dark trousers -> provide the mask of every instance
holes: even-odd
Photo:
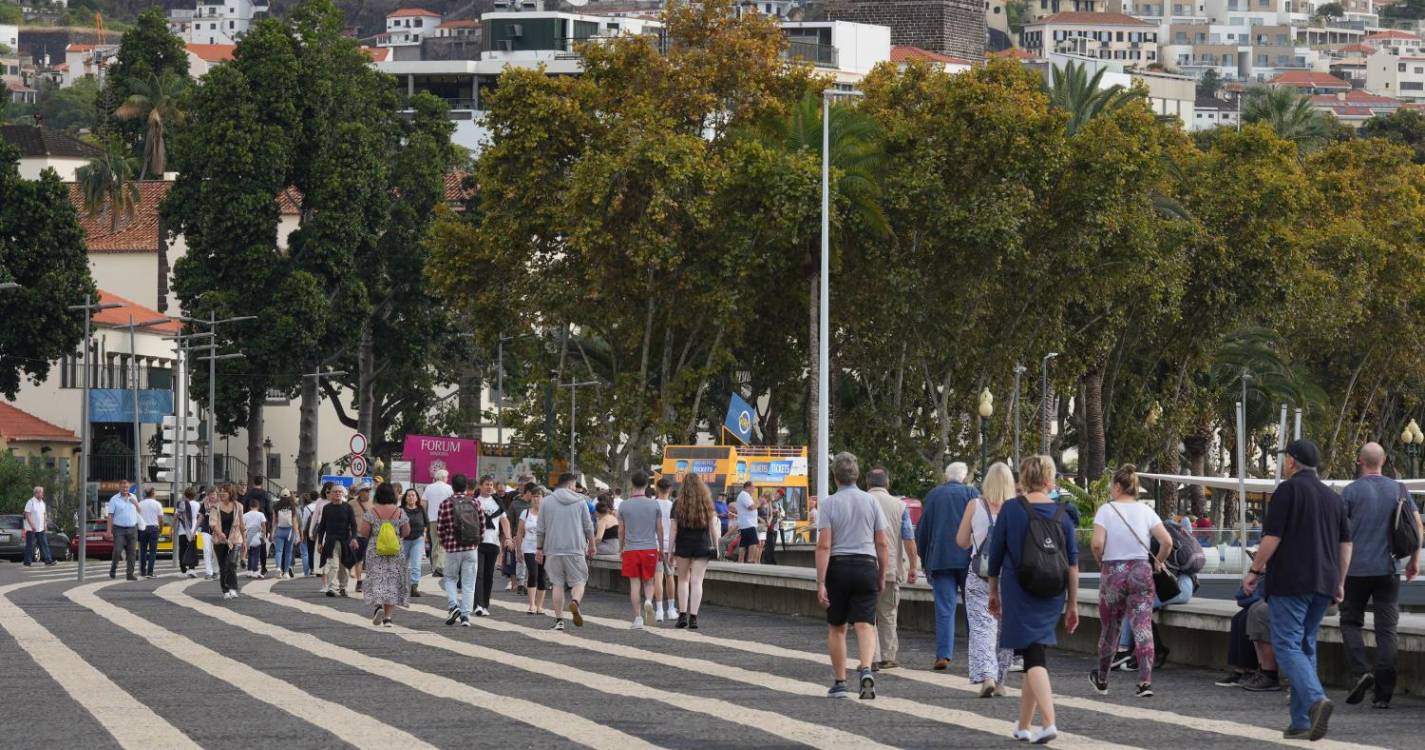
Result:
[[[475,591],[475,604],[486,609],[489,608],[494,575],[501,548],[498,544],[481,543],[478,548],[478,567]]]
[[[258,572],[261,564],[265,561],[265,544],[250,545],[247,549],[248,560],[247,566],[248,572]]]
[[[1248,614],[1251,607],[1243,607],[1232,617],[1230,629],[1228,652],[1228,665],[1237,669],[1249,672],[1257,670],[1260,666],[1254,645],[1247,635],[1247,626]]]
[[[178,535],[176,538],[176,552],[179,562],[180,568],[180,572],[185,573],[192,569],[196,568],[196,565],[190,565],[189,562],[190,549],[194,549],[194,538],[184,535]]]
[[[214,550],[217,557],[219,568],[220,586],[223,593],[230,591],[236,591],[238,588],[236,572],[236,565],[237,557],[234,547],[220,543],[215,545]]]
[[[157,547],[160,533],[160,529],[156,526],[149,526],[138,532],[138,539],[140,558],[140,575],[147,576],[153,575],[157,557]]]
[[[53,560],[46,534],[42,532],[31,532],[26,533],[25,540],[25,550],[23,564],[29,567],[34,559],[34,548],[38,546],[44,564],[51,564]]]
[[[110,577],[115,576],[119,557],[122,553],[126,562],[126,575],[130,578],[134,577],[137,554],[137,532],[134,526],[114,526],[112,534],[113,538],[113,544],[111,558]]]
[[[1400,579],[1395,575],[1347,577],[1345,585],[1345,597],[1340,606],[1340,624],[1349,667],[1356,677],[1373,671],[1375,676],[1374,701],[1388,701],[1392,698],[1396,680],[1397,627],[1399,615],[1398,607]],[[1374,615],[1374,632],[1376,643],[1374,669],[1368,659],[1363,634],[1364,615],[1369,601]]]
[[[316,542],[315,538],[307,538],[304,542],[307,549],[307,554],[306,559],[310,561],[313,567],[312,570],[317,570],[317,557]]]

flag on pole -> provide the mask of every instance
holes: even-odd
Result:
[[[729,408],[723,425],[730,435],[745,445],[751,443],[753,436],[753,427],[755,420],[755,410],[744,399],[734,393],[731,397]]]

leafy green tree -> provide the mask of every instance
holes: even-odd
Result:
[[[1215,68],[1208,68],[1198,80],[1196,86],[1196,92],[1198,96],[1205,97],[1215,97],[1221,88],[1221,79]]]
[[[82,317],[66,309],[69,305],[82,304],[84,296],[98,294],[89,273],[87,252],[83,232],[65,186],[51,169],[43,173],[38,181],[19,178],[17,153],[7,145],[0,143],[0,280],[18,282],[22,288],[0,292],[0,394],[14,400],[24,379],[38,384],[48,376],[52,362],[75,351],[82,339]]]
[[[75,175],[82,194],[85,210],[92,216],[99,215],[106,207],[110,210],[111,232],[118,232],[122,223],[133,219],[141,199],[136,173],[141,169],[137,160],[128,155],[127,149],[118,144],[110,143],[105,145],[101,153],[84,166],[77,169]]]
[[[1312,107],[1309,96],[1289,87],[1274,88],[1257,88],[1248,93],[1242,109],[1242,119],[1244,123],[1264,123],[1281,138],[1296,143],[1303,149],[1311,149],[1325,142],[1330,132],[1330,124],[1326,116]]]
[[[1051,105],[1068,113],[1069,119],[1065,127],[1068,136],[1072,137],[1091,120],[1103,114],[1110,113],[1143,96],[1142,92],[1117,85],[1102,87],[1102,79],[1108,68],[1100,68],[1090,77],[1087,67],[1070,61],[1062,68],[1056,65],[1051,68],[1051,79],[1045,88]]]
[[[0,24],[15,25],[20,25],[23,21],[23,13],[21,9],[18,5],[8,2],[0,1]]]
[[[1401,108],[1387,115],[1378,115],[1363,123],[1358,134],[1365,138],[1378,138],[1409,147],[1412,151],[1412,160],[1417,164],[1425,164],[1425,115],[1418,111]]]
[[[1345,16],[1345,10],[1342,4],[1338,2],[1331,2],[1317,6],[1315,10],[1314,16],[1318,18],[1340,18]]]
[[[176,124],[177,98],[188,78],[189,62],[183,41],[169,30],[163,7],[150,7],[139,14],[133,28],[125,33],[112,65],[108,68],[103,89],[95,103],[98,110],[95,122],[103,137],[118,135],[133,148],[136,155],[142,154],[145,167],[155,174],[163,173],[151,169],[154,163],[151,156],[155,143],[148,136],[153,135],[154,123],[146,120],[152,108],[146,104],[140,107],[143,113],[140,117],[122,117],[116,111],[130,106],[132,97],[138,95],[152,102],[157,100],[168,125]],[[163,147],[163,127],[160,123],[157,145]]]
[[[131,92],[123,104],[114,114],[123,121],[141,120],[144,124],[143,137],[143,170],[140,175],[140,181],[149,173],[160,177],[164,174],[167,163],[167,131],[170,126],[182,126],[184,115],[178,100],[187,86],[187,80],[166,72],[163,76],[152,75],[146,80],[129,80],[125,88]]]

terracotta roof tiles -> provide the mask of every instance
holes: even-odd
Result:
[[[172,186],[171,182],[150,180],[137,183],[139,187],[140,197],[132,219],[121,218],[117,232],[112,230],[111,212],[107,202],[93,215],[84,207],[83,193],[77,183],[68,183],[71,201],[79,214],[80,223],[86,234],[89,253],[112,253],[157,252],[159,239],[159,224],[158,207]]]
[[[79,444],[80,438],[71,431],[50,423],[24,411],[7,402],[0,402],[0,437],[11,442],[50,442]]]

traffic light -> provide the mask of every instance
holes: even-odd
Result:
[[[181,431],[178,425],[178,416],[163,416],[162,429],[162,445],[155,463],[160,469],[157,482],[164,483],[178,482],[182,480],[179,469],[186,457],[198,454],[195,445],[198,435],[197,419],[190,419]]]

